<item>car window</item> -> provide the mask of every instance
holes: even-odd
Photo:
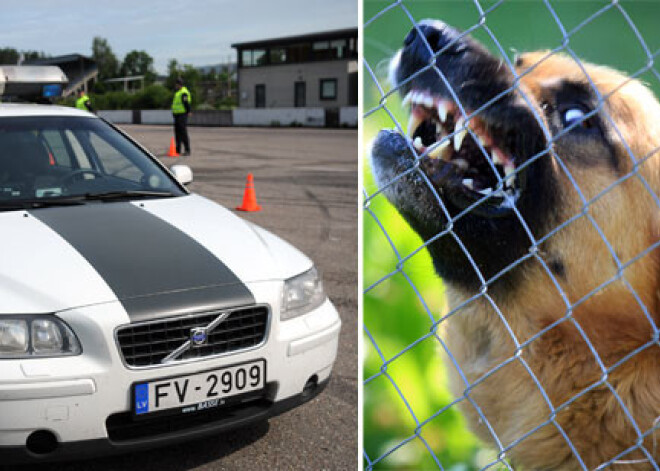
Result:
[[[7,201],[45,199],[51,197],[82,196],[121,192],[166,192],[177,196],[185,194],[176,181],[139,147],[105,122],[96,118],[43,116],[39,117],[26,117],[0,118],[0,203]]]
[[[144,176],[143,171],[139,168],[132,164],[130,160],[104,139],[95,133],[90,133],[89,142],[98,157],[100,165],[107,174],[133,181],[138,183]]]
[[[52,157],[56,165],[64,167],[72,167],[71,158],[64,143],[62,135],[59,131],[51,130],[44,130],[41,134]]]
[[[87,156],[80,143],[72,131],[67,129],[65,133],[66,138],[71,147],[76,164],[77,162],[76,168],[87,169],[93,168]]]

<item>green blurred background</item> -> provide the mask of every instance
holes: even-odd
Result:
[[[458,471],[479,469],[495,460],[495,452],[484,447],[467,431],[460,413],[453,406],[438,416],[433,415],[453,400],[447,389],[445,369],[440,354],[441,348],[438,340],[428,335],[433,325],[446,311],[442,282],[434,275],[430,259],[425,249],[417,252],[422,242],[407,226],[381,193],[377,195],[368,162],[368,146],[380,129],[396,126],[386,107],[405,131],[407,116],[397,95],[384,99],[379,88],[386,94],[391,88],[387,81],[387,64],[412,26],[407,10],[415,21],[427,18],[437,18],[465,31],[480,21],[480,11],[472,0],[416,0],[398,2],[378,0],[364,0],[364,58],[369,68],[363,68],[365,118],[363,123],[364,189],[369,202],[364,213],[364,323],[365,327],[364,346],[364,431],[365,467],[375,460],[374,469],[409,469],[438,468],[433,456],[426,448],[425,441],[445,470]],[[543,1],[509,1],[479,1],[484,12],[495,6],[485,17],[485,22],[510,58],[518,51],[556,48],[564,43],[564,34]],[[631,75],[644,68],[649,61],[645,50],[619,8],[613,6],[570,36],[569,45],[578,56],[587,61],[612,66]],[[653,55],[660,47],[660,1],[622,1],[618,3],[629,16]],[[571,31],[611,1],[549,1],[566,31]],[[486,32],[480,28],[471,34],[494,52],[499,51]],[[650,70],[638,76],[659,95],[660,82]],[[395,250],[403,259],[413,254],[396,272],[398,259]],[[414,436],[417,423],[426,422],[419,432],[424,441]],[[382,374],[383,358],[390,363]],[[407,443],[397,448],[398,444],[411,438]],[[391,238],[394,250],[383,231]],[[384,459],[378,459],[393,449]]]

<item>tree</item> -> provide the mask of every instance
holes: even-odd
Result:
[[[17,64],[20,54],[16,49],[12,48],[0,48],[0,64],[12,65]]]
[[[177,59],[169,59],[167,68],[168,74],[166,81],[166,87],[169,89],[173,89],[176,80],[180,75],[179,65]]]
[[[168,76],[166,82],[166,86],[169,88],[173,88],[177,78],[182,77],[187,88],[191,89],[197,86],[198,82],[201,80],[202,76],[198,69],[189,64],[180,65],[176,59],[171,59],[168,63]]]
[[[141,75],[145,76],[145,84],[150,84],[154,82],[156,75],[153,65],[153,58],[144,50],[141,51],[133,50],[126,55],[122,63],[120,72],[122,76],[132,76]]]
[[[176,79],[180,77],[182,78],[186,87],[192,94],[192,99],[193,107],[198,102],[200,95],[198,85],[201,79],[201,72],[189,64],[180,65],[176,59],[170,59],[168,63],[168,76],[166,80],[166,87],[171,90],[173,90]]]
[[[14,48],[8,48],[0,48],[0,64],[12,65],[16,65],[21,58],[25,61],[29,61],[44,58],[48,56],[43,52],[30,50],[20,51]]]
[[[99,73],[99,80],[105,80],[111,78],[116,77],[119,70],[119,63],[110,46],[106,39],[99,37],[94,37],[92,45],[92,56],[98,65]]]
[[[28,61],[46,58],[47,56],[44,52],[40,51],[26,50],[28,51],[20,51],[23,56],[24,60]]]

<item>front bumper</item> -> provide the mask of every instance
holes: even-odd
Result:
[[[22,462],[49,461],[142,449],[200,437],[267,419],[306,402],[320,392],[328,382],[336,355],[341,322],[335,309],[329,301],[306,315],[283,322],[279,320],[279,298],[281,283],[270,282],[256,284],[250,287],[257,299],[270,305],[272,309],[271,324],[266,342],[257,349],[219,357],[172,365],[131,369],[124,366],[113,335],[117,326],[126,324],[126,314],[120,303],[111,303],[58,313],[75,331],[82,343],[83,354],[75,357],[21,360],[0,360],[0,462],[6,464]],[[263,358],[267,365],[266,389],[250,401],[203,412],[135,421],[132,416],[131,384],[220,368]],[[37,453],[25,444],[31,439],[34,444],[35,431],[54,439],[57,445]]]
[[[15,464],[35,462],[52,462],[91,458],[138,451],[201,438],[256,423],[278,415],[299,406],[315,397],[324,390],[331,378],[328,378],[313,389],[274,403],[258,402],[251,406],[238,409],[219,409],[215,412],[224,412],[213,419],[196,425],[192,420],[189,424],[180,424],[181,429],[149,437],[118,442],[105,438],[60,443],[53,452],[45,455],[38,455],[29,451],[25,446],[0,446],[0,462],[4,464]],[[166,423],[159,419],[154,419],[161,422],[162,428],[171,428],[171,422]],[[149,420],[143,425],[147,428]]]

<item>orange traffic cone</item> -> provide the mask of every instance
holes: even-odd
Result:
[[[250,212],[259,211],[261,210],[261,206],[257,204],[256,194],[255,193],[253,177],[252,173],[247,174],[247,178],[242,205],[236,208],[237,210]]]
[[[175,140],[173,136],[171,139],[169,150],[166,156],[171,157],[179,157],[179,155],[176,151]]]

